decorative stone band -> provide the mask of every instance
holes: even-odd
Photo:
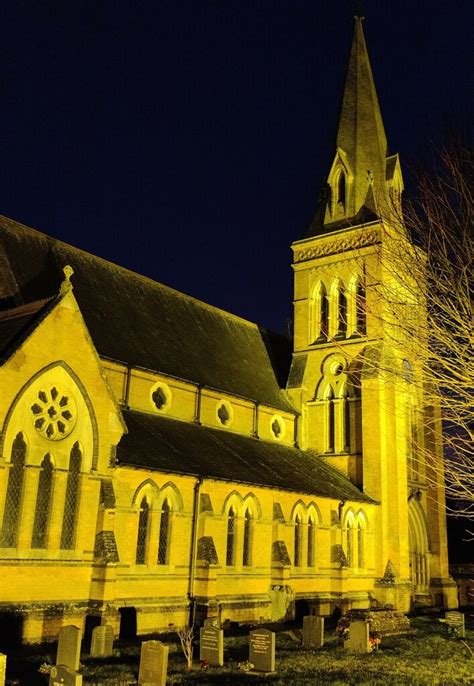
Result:
[[[358,249],[379,243],[380,241],[380,236],[379,232],[375,230],[361,232],[336,240],[321,243],[307,248],[303,248],[295,251],[294,260],[295,263],[306,261],[320,257],[343,252],[350,250]]]

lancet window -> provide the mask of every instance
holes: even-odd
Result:
[[[170,529],[170,525],[171,509],[167,499],[165,499],[162,505],[161,511],[159,535],[158,553],[158,557],[157,561],[159,565],[164,565],[168,564],[169,555]]]
[[[302,563],[302,544],[303,540],[302,521],[301,517],[298,513],[295,518],[294,527],[294,567],[301,567]]]
[[[7,488],[2,529],[2,547],[15,547],[17,543],[18,530],[21,511],[21,504],[24,474],[24,468],[26,459],[27,449],[26,442],[20,432],[13,441],[11,457],[11,465],[9,469]]]
[[[226,566],[233,566],[235,563],[235,550],[236,528],[236,515],[232,506],[228,511],[227,522],[226,552]]]
[[[243,544],[243,553],[242,562],[243,566],[251,566],[251,528],[252,520],[250,511],[247,509],[245,513],[244,521]]]
[[[61,549],[72,549],[74,546],[77,522],[77,513],[79,501],[79,494],[80,474],[82,455],[79,445],[76,441],[71,451],[66,489],[66,495],[64,509],[61,539]]]
[[[311,516],[308,518],[307,537],[307,567],[315,567],[315,527],[314,522]]]
[[[48,526],[51,506],[53,471],[53,465],[49,454],[44,457],[41,466],[41,470],[39,478],[34,521],[32,539],[32,548],[41,549],[46,547]]]
[[[141,565],[146,563],[146,554],[148,534],[149,516],[149,504],[146,497],[141,500],[140,508],[138,530],[136,553],[136,564]]]

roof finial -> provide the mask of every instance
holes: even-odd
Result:
[[[73,286],[70,280],[71,277],[74,273],[74,269],[69,265],[63,266],[64,279],[61,284],[60,291],[60,295],[64,295],[72,290]]]
[[[356,3],[355,13],[354,17],[355,21],[362,21],[366,18],[363,15],[363,11],[362,4],[363,4],[362,0],[357,0]]]

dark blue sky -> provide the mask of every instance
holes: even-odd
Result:
[[[321,179],[329,170],[352,30],[355,2],[279,0],[265,1],[197,0],[102,2],[16,0],[1,7],[1,140],[0,212],[13,218],[254,321],[281,331],[292,310],[291,242],[303,236],[316,205]],[[426,2],[387,0],[363,3],[366,37],[391,152],[400,152],[404,164],[417,157],[427,134],[436,140],[447,120],[464,122],[472,104],[472,1]]]

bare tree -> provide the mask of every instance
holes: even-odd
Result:
[[[177,632],[181,645],[187,664],[187,669],[191,669],[193,661],[193,650],[194,628],[191,626],[182,629]]]
[[[472,318],[473,213],[473,152],[471,146],[455,143],[433,153],[431,164],[416,173],[417,195],[402,206],[399,195],[394,191],[389,208],[380,210],[382,228],[378,273],[366,276],[371,281],[372,299],[367,301],[373,317],[379,321],[380,332],[395,357],[389,361],[385,358],[382,363],[407,384],[407,394],[414,396],[413,413],[420,413],[421,423],[414,420],[410,438],[413,470],[423,470],[424,479],[433,483],[444,479],[446,491],[456,515],[474,519],[473,395]],[[437,437],[442,433],[444,441],[444,455]]]

